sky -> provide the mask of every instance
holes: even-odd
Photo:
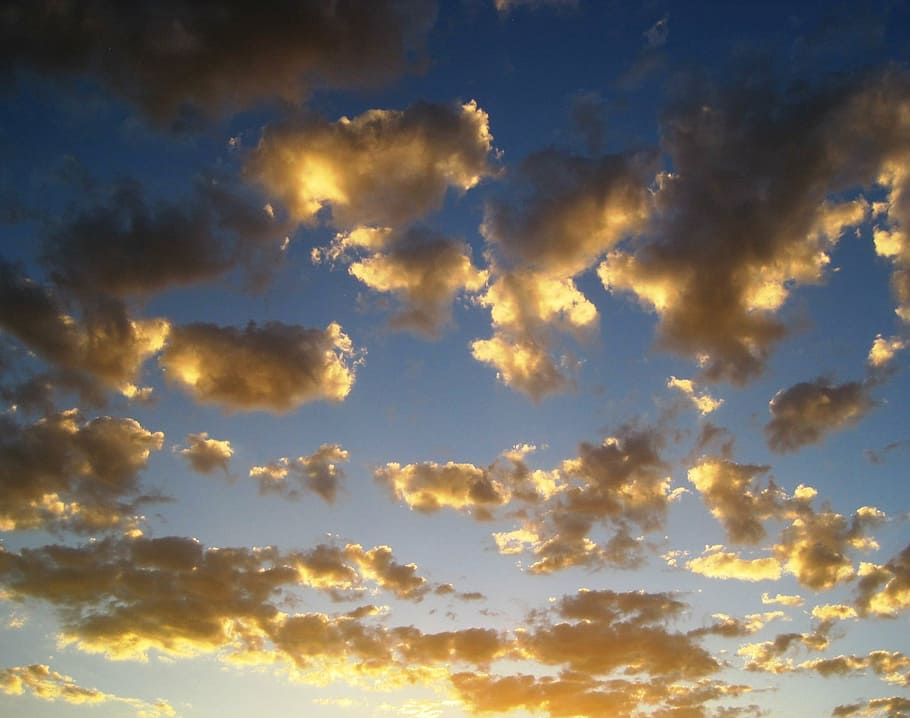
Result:
[[[910,494],[907,471],[910,454],[910,7],[905,0],[749,3],[583,0],[156,0],[1,0],[0,22],[0,714],[13,718],[402,717],[620,718],[910,717]]]

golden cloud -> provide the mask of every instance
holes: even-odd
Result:
[[[25,426],[2,419],[4,439],[0,444],[0,482],[4,487],[0,501],[0,530],[55,529],[63,527],[81,531],[98,531],[113,528],[127,529],[135,523],[139,504],[155,498],[141,495],[138,473],[147,466],[150,452],[162,449],[164,433],[147,431],[135,419],[99,417],[89,421],[74,409],[56,413]]]
[[[284,457],[260,466],[253,466],[248,473],[250,477],[258,480],[261,494],[275,493],[290,499],[299,499],[304,491],[315,493],[328,503],[333,503],[337,496],[340,481],[345,475],[343,470],[336,465],[348,461],[350,453],[335,444],[323,444],[311,455],[299,457],[293,460]]]
[[[488,115],[473,102],[462,105],[435,104],[422,102],[401,111],[374,109],[352,119],[344,117],[333,123],[311,117],[266,128],[258,146],[247,162],[249,174],[287,205],[296,220],[312,225],[330,208],[332,225],[349,231],[359,227],[401,227],[440,207],[449,187],[465,192],[495,172],[488,159],[493,147]]]
[[[230,460],[234,453],[230,441],[213,439],[205,431],[197,434],[188,434],[186,438],[186,446],[178,449],[179,454],[187,459],[193,470],[205,474],[209,474],[219,469],[227,473]]]
[[[252,322],[244,328],[198,323],[173,327],[169,341],[159,360],[169,379],[183,388],[199,402],[219,405],[234,411],[266,410],[276,412],[288,411],[304,403],[317,400],[342,401],[354,384],[354,367],[348,363],[355,353],[352,342],[335,322],[323,330],[273,322],[257,325]]]

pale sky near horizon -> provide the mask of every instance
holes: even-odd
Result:
[[[271,716],[461,718],[476,715],[553,718],[910,717],[910,487],[910,382],[910,6],[905,2],[692,3],[549,0],[48,1],[0,0],[0,715],[16,718]]]

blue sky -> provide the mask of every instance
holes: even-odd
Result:
[[[906,3],[617,3],[580,0],[392,0],[352,2],[24,2],[0,2],[0,588],[0,713],[12,716],[281,716],[459,718],[475,715],[688,718],[819,715],[896,718],[910,714],[910,656],[905,649],[910,581],[906,347],[910,341],[910,79]]]

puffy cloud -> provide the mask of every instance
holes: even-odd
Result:
[[[800,669],[814,671],[825,677],[850,675],[870,670],[888,683],[906,686],[910,684],[910,658],[899,651],[890,652],[886,651],[872,651],[867,656],[843,655],[832,658],[807,661],[799,665]]]
[[[227,473],[230,460],[234,454],[230,441],[213,439],[205,432],[195,434],[188,434],[186,438],[186,446],[178,449],[178,453],[187,459],[193,469],[199,473],[210,474],[219,469]]]
[[[494,335],[489,339],[474,340],[471,346],[473,357],[496,368],[501,381],[537,400],[548,394],[564,390],[572,385],[572,364],[567,355],[558,360],[551,353],[553,330],[570,332],[580,339],[593,337],[597,330],[598,314],[596,308],[578,289],[572,279],[526,270],[512,270],[499,273],[496,279],[479,298],[479,304],[490,308]]]
[[[728,460],[709,457],[703,459],[688,471],[688,479],[695,486],[712,515],[722,523],[731,541],[738,543],[755,544],[765,536],[764,521],[778,514],[787,496],[770,480],[767,487],[760,489],[755,485],[755,479],[770,470],[767,466],[737,464]]]
[[[910,607],[910,545],[883,565],[864,563],[860,565],[858,589],[857,606],[861,613],[892,617]]]
[[[837,385],[823,378],[808,382],[800,382],[785,390],[779,391],[771,401],[769,407],[772,418],[764,428],[769,448],[778,452],[795,451],[806,445],[821,442],[827,433],[855,424],[874,407],[875,403],[869,395],[870,385],[860,382],[849,382]]]
[[[451,304],[458,292],[478,292],[487,281],[487,272],[475,268],[471,260],[471,251],[468,245],[444,236],[412,228],[394,241],[387,251],[374,253],[353,262],[349,268],[349,273],[375,291],[391,293],[404,305],[392,318],[392,327],[409,329],[431,336],[436,336],[440,330],[451,318]]]
[[[122,180],[115,184],[106,198],[96,204],[78,207],[49,230],[41,259],[57,284],[82,295],[109,294],[123,297],[138,294],[147,294],[171,286],[189,284],[213,278],[270,244],[276,249],[289,229],[287,223],[281,222],[252,195],[215,176],[199,181],[188,199],[181,202],[160,201],[153,204],[145,197],[142,187],[136,181]]]
[[[159,359],[159,363],[173,382],[183,387],[199,402],[219,405],[234,411],[264,410],[283,413],[309,401],[319,400],[340,401],[346,397],[354,383],[354,369],[348,362],[355,352],[351,341],[338,324],[332,323],[325,330],[313,329],[271,321],[258,326],[252,322],[243,328],[201,323],[173,326],[167,346]]]
[[[570,670],[593,676],[606,675],[621,669],[624,675],[646,674],[665,677],[690,679],[701,678],[719,669],[717,662],[689,636],[668,631],[660,623],[685,609],[685,604],[667,594],[619,593],[608,591],[582,591],[575,596],[563,597],[555,607],[559,615],[570,620],[536,628],[518,635],[518,648],[524,658],[536,660],[545,665],[564,665]]]
[[[910,712],[910,699],[899,696],[871,699],[864,703],[846,704],[838,705],[832,712],[832,718],[848,718],[852,716],[860,716],[864,718],[905,718]]]
[[[830,646],[830,635],[835,625],[835,620],[821,620],[810,632],[802,633],[795,632],[779,634],[771,641],[745,644],[737,651],[738,655],[746,657],[747,661],[745,668],[750,671],[760,671],[778,674],[792,672],[798,668],[789,656],[798,650],[821,652]]]
[[[884,167],[878,179],[879,183],[888,189],[887,201],[875,206],[877,218],[884,216],[884,221],[878,223],[874,232],[874,241],[876,252],[879,256],[888,258],[892,263],[891,289],[897,301],[896,313],[905,323],[910,322],[910,234],[910,172],[907,168],[910,161],[910,151],[904,146],[902,155],[891,159]],[[905,116],[900,123],[902,131],[906,132],[910,126]],[[901,105],[904,110],[907,103],[905,98]],[[884,97],[880,97],[879,102],[888,100]]]
[[[790,496],[769,480],[767,488],[759,490],[754,481],[767,467],[743,465],[714,458],[705,458],[689,471],[689,477],[713,515],[723,524],[733,542],[755,545],[766,535],[765,522],[769,520],[789,520],[772,549],[773,558],[744,561],[736,554],[722,551],[720,546],[689,563],[692,570],[728,578],[754,575],[774,579],[773,572],[782,570],[795,576],[802,585],[817,590],[828,589],[856,575],[850,552],[875,548],[876,542],[867,535],[869,529],[882,521],[885,515],[875,508],[861,507],[849,518],[830,510],[816,511],[811,504],[817,493],[813,488],[801,485]]]
[[[879,333],[875,339],[871,348],[868,354],[867,362],[874,369],[881,369],[889,365],[898,353],[907,347],[907,341],[899,337],[884,337]]]
[[[480,518],[490,518],[492,510],[507,503],[509,496],[506,487],[485,469],[472,464],[449,462],[442,464],[431,462],[403,465],[392,462],[374,472],[377,481],[386,485],[396,498],[406,502],[409,507],[424,513],[433,513],[444,507],[470,511]]]
[[[841,514],[832,511],[808,512],[796,517],[790,526],[783,530],[779,542],[773,546],[773,553],[787,571],[795,576],[801,584],[815,590],[826,590],[855,576],[855,569],[849,555],[851,551],[877,548],[875,540],[866,535],[869,529],[883,521],[884,515],[878,509],[863,507],[855,512],[849,520]]]
[[[359,226],[400,227],[440,207],[449,187],[465,192],[495,171],[489,161],[492,143],[487,114],[473,102],[462,105],[418,103],[402,111],[374,109],[352,119],[344,117],[333,123],[311,117],[266,128],[258,146],[247,162],[248,173],[287,205],[293,217],[306,224],[316,223],[329,207],[333,226],[351,231]]]
[[[560,277],[571,277],[586,269],[624,238],[641,229],[650,213],[650,194],[647,187],[654,173],[654,158],[650,156],[605,155],[595,158],[567,155],[551,148],[532,155],[523,162],[518,172],[515,201],[491,200],[486,208],[482,229],[485,238],[509,260],[532,271]]]
[[[56,296],[21,274],[14,266],[0,259],[0,329],[12,335],[44,359],[64,371],[84,373],[122,391],[129,393],[144,361],[162,348],[170,330],[169,322],[159,319],[130,319],[122,306],[115,302],[93,303],[84,307],[82,315],[78,320],[67,313]]]
[[[798,607],[803,605],[804,600],[801,596],[785,594],[776,594],[772,596],[767,593],[763,593],[761,599],[763,604],[772,604],[782,605],[790,607]]]
[[[470,512],[476,519],[485,520],[492,518],[494,511],[515,501],[538,505],[562,490],[560,477],[556,473],[529,469],[523,458],[536,448],[528,445],[519,445],[506,452],[491,465],[483,468],[469,463],[448,462],[444,464],[430,462],[402,465],[394,461],[374,470],[375,479],[387,488],[396,499],[403,501],[414,510],[430,514],[446,508]]]
[[[93,73],[114,91],[139,106],[151,118],[160,122],[175,120],[189,111],[212,115],[249,106],[257,101],[281,98],[292,102],[302,100],[309,90],[321,86],[346,87],[367,85],[391,78],[409,66],[409,52],[419,46],[435,17],[435,3],[431,0],[378,0],[363,8],[359,2],[276,2],[265,11],[241,0],[212,0],[202,5],[184,0],[124,4],[109,0],[97,0],[86,6],[61,5],[51,2],[13,2],[0,23],[0,70],[21,67],[59,75]]]
[[[776,580],[780,578],[782,571],[781,565],[777,559],[770,557],[751,559],[743,559],[737,553],[724,551],[722,546],[716,545],[707,548],[702,556],[692,559],[686,563],[686,568],[690,571],[710,578],[723,579],[735,579],[749,581]]]
[[[279,648],[300,621],[333,624],[331,618],[310,613],[307,618],[289,616],[278,610],[279,600],[291,598],[293,588],[308,587],[342,596],[346,591],[362,589],[367,580],[405,600],[418,600],[431,588],[411,564],[397,563],[386,545],[367,550],[356,544],[339,547],[322,545],[307,551],[281,552],[274,548],[206,548],[192,538],[168,537],[164,538],[107,539],[77,547],[54,545],[13,553],[0,550],[0,580],[11,597],[41,599],[57,607],[61,623],[60,641],[88,652],[101,653],[115,659],[143,659],[151,649],[176,656],[225,651],[256,661],[257,647],[270,640]],[[357,613],[334,621],[366,628],[358,622],[368,614]],[[385,634],[376,634],[389,654],[395,643]],[[298,659],[286,646],[285,658]],[[332,645],[321,650],[331,653]]]
[[[41,528],[54,530],[63,527],[87,531],[129,527],[136,519],[140,504],[155,498],[141,495],[138,474],[147,464],[151,452],[161,449],[164,434],[148,431],[133,419],[102,417],[87,421],[76,409],[53,414],[30,425],[21,426],[6,418],[1,419],[0,444],[0,531]]]
[[[255,466],[250,469],[249,476],[259,480],[260,494],[276,493],[286,498],[299,499],[303,491],[315,493],[328,503],[333,503],[337,495],[340,481],[344,478],[344,471],[336,465],[348,461],[349,453],[337,444],[323,444],[311,455],[298,457],[292,461],[285,457],[261,466]]]
[[[686,396],[687,396],[703,416],[713,412],[722,406],[725,400],[721,399],[716,399],[705,391],[698,393],[696,382],[690,379],[680,379],[672,375],[667,382],[667,387],[681,391]]]
[[[822,282],[832,249],[844,232],[869,218],[869,205],[862,199],[833,202],[831,196],[878,182],[893,188],[904,185],[892,168],[905,166],[908,149],[907,104],[910,99],[910,83],[905,72],[894,70],[818,90],[781,93],[772,78],[757,76],[717,94],[691,86],[666,116],[661,135],[674,172],[660,175],[648,241],[611,252],[597,272],[611,291],[632,293],[659,317],[658,338],[662,347],[701,360],[707,377],[743,383],[761,372],[772,348],[787,332],[777,315],[794,286]],[[899,267],[892,283],[900,300],[903,275]],[[891,236],[879,252],[900,254]],[[906,200],[892,198],[892,206],[905,206]]]
[[[167,701],[161,700],[151,703],[139,699],[122,697],[91,688],[82,687],[71,677],[52,670],[49,666],[42,664],[33,664],[8,668],[0,670],[0,690],[8,695],[22,695],[26,692],[42,700],[53,702],[59,701],[76,705],[110,703],[118,703],[132,707],[140,718],[164,718],[178,715]]]

